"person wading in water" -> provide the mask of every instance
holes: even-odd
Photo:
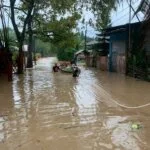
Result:
[[[80,72],[81,72],[79,68],[76,66],[74,67],[73,68],[73,77],[79,77]]]
[[[57,66],[57,62],[53,67],[53,71],[56,72],[58,72],[60,69],[58,65]]]

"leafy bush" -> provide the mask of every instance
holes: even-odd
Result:
[[[71,61],[73,59],[75,50],[73,49],[65,49],[67,50],[60,49],[57,54],[58,59],[61,61]]]

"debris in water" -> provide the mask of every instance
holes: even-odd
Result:
[[[40,140],[38,139],[35,141],[38,143],[40,143]]]
[[[131,127],[133,128],[131,129],[140,129],[141,127],[141,125],[139,124],[134,123],[134,125],[133,123]]]
[[[76,113],[76,108],[74,107],[73,106],[71,113],[74,117]]]
[[[76,106],[72,108],[71,113],[73,116],[77,115],[78,110],[79,110],[78,106]]]

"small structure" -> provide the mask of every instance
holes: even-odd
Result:
[[[128,34],[126,31],[126,27],[128,26],[124,25],[122,26],[120,26],[108,28],[103,31],[105,36],[109,36],[109,45],[108,62],[108,70],[112,72],[114,72],[125,73],[126,69],[126,49],[128,48],[127,44]]]
[[[84,51],[86,50],[81,50],[77,51],[74,55],[74,59],[73,59],[75,63],[79,60],[85,60],[87,63],[87,58],[90,54],[92,51],[88,50]]]
[[[96,57],[96,67],[100,69],[101,70],[105,71],[108,70],[108,60],[107,56],[109,51],[109,37],[104,35],[100,36],[99,35],[98,40],[99,44],[97,44],[96,53],[97,54]]]
[[[109,44],[108,63],[108,67],[109,71],[114,72],[122,73],[125,74],[125,73],[132,74],[133,76],[138,74],[141,75],[145,76],[145,73],[148,71],[144,68],[146,67],[150,68],[150,29],[143,29],[144,22],[140,22],[136,23],[133,23],[129,25],[129,24],[122,25],[114,27],[107,28],[103,30],[103,34],[99,34],[98,36],[105,36],[109,37]],[[130,33],[132,34],[129,35],[129,26],[130,28],[131,32]],[[129,43],[129,36],[130,36],[131,40]]]
[[[92,41],[88,43],[87,44],[87,49],[91,51],[89,55],[86,56],[86,60],[87,66],[91,67],[95,67],[100,69],[103,70],[107,70],[108,66],[107,68],[108,64],[107,66],[107,58],[109,47],[109,42],[108,40],[110,39],[106,39],[104,36],[100,36],[97,40],[98,41]]]

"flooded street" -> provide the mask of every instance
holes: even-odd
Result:
[[[61,73],[62,72],[54,73],[52,71],[52,66],[55,58],[40,59],[35,69],[27,69],[24,75],[15,75],[12,83],[0,79],[0,150],[150,150],[150,104],[150,83],[142,81],[114,73],[102,72],[95,69],[92,69],[81,67],[81,73],[79,78],[74,79],[71,74]],[[137,124],[141,126],[135,129],[131,128],[133,124]]]

